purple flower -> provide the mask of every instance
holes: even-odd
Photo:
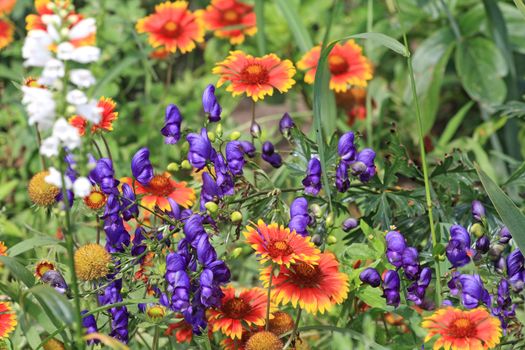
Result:
[[[346,192],[350,187],[350,182],[348,174],[348,164],[342,161],[337,165],[336,170],[336,179],[335,177],[336,186],[337,190],[342,193]]]
[[[130,236],[123,224],[122,220],[117,214],[108,218],[104,222],[104,230],[106,234],[106,250],[111,253],[119,252],[123,252],[125,250],[124,247],[129,245],[130,241]]]
[[[286,137],[289,135],[289,130],[293,127],[295,126],[294,121],[287,112],[285,113],[284,113],[279,123],[279,129],[282,135]]]
[[[201,266],[207,267],[217,260],[217,255],[212,245],[210,244],[209,239],[207,234],[203,234],[198,237],[195,244],[197,259]]]
[[[109,313],[111,317],[111,331],[109,335],[126,344],[128,341],[128,319],[129,315],[126,306],[122,306],[120,307],[114,307],[109,309]],[[118,279],[109,284],[102,295],[99,295],[99,303],[102,305],[114,304],[123,301],[122,297],[120,294],[122,286],[122,280]],[[108,276],[108,278],[112,278],[115,276]]]
[[[492,309],[492,313],[500,319],[501,325],[503,329],[505,334],[508,323],[508,319],[515,316],[515,310],[517,305],[512,303],[510,295],[509,282],[505,279],[501,279],[498,285],[497,300],[497,306]]]
[[[381,282],[381,278],[379,273],[375,268],[371,268],[369,267],[362,271],[359,276],[360,279],[363,283],[368,284],[374,288],[379,286]]]
[[[127,221],[134,217],[137,217],[139,214],[138,206],[136,202],[136,197],[133,191],[130,186],[125,182],[122,186],[122,200],[121,198],[122,204],[122,214],[123,218]]]
[[[147,147],[143,147],[134,155],[132,159],[131,166],[132,173],[135,179],[142,185],[147,186],[154,176],[154,172],[149,157],[150,153]]]
[[[232,175],[229,170],[222,155],[218,154],[214,157],[213,162],[216,175],[216,182],[219,187],[221,192],[223,196],[232,195],[234,194],[234,181]]]
[[[460,267],[465,265],[469,263],[471,259],[472,251],[470,248],[470,238],[469,234],[466,229],[459,225],[453,225],[450,229],[450,239],[447,245],[446,250],[446,254],[448,259],[453,267]]]
[[[201,212],[206,210],[205,205],[208,202],[217,202],[219,198],[222,198],[219,187],[212,177],[208,172],[202,172],[202,181],[203,183],[201,191],[200,208]]]
[[[419,271],[418,252],[416,248],[412,247],[408,247],[403,250],[402,256],[402,264],[406,277],[410,280],[414,280],[418,277]]]
[[[146,249],[146,245],[141,243],[145,240],[144,231],[144,229],[140,227],[137,227],[132,241],[132,245],[131,252],[132,256],[138,256],[142,254]]]
[[[212,146],[205,128],[201,128],[201,134],[191,133],[186,138],[189,144],[188,160],[192,166],[199,170],[205,167],[207,162],[214,158],[216,153]]]
[[[168,290],[172,292],[171,303],[171,308],[173,311],[182,312],[187,310],[190,306],[190,280],[188,274],[184,271],[176,271],[173,275],[173,281]]]
[[[509,229],[505,226],[501,228],[499,232],[499,242],[503,244],[505,244],[509,242],[512,237],[512,236]]]
[[[392,270],[388,270],[384,275],[383,284],[383,297],[385,297],[387,305],[391,305],[395,307],[399,306],[400,300],[400,279],[397,271]]]
[[[485,209],[483,205],[480,201],[476,200],[473,200],[471,204],[471,208],[473,219],[477,221],[483,221],[481,220],[485,217],[486,213]]]
[[[243,155],[248,155],[249,157],[253,157],[255,153],[255,147],[250,142],[246,141],[231,141],[227,143],[225,151],[226,151],[226,158],[230,172],[234,175],[241,175],[243,172],[243,168],[246,162]]]
[[[290,207],[290,219],[289,226],[290,230],[295,232],[303,236],[307,236],[308,234],[307,227],[310,223],[311,220],[308,211],[308,203],[306,199],[301,197],[295,199],[292,203]]]
[[[361,182],[367,182],[375,175],[376,171],[374,162],[376,154],[373,150],[369,148],[365,148],[360,152],[358,153],[356,161],[351,165],[352,172],[354,176],[359,176]]]
[[[165,138],[165,144],[176,144],[180,140],[181,134],[181,129],[182,117],[180,112],[177,106],[173,104],[167,106],[165,113],[165,126],[161,129],[161,133]]]
[[[342,227],[343,231],[348,232],[358,226],[358,221],[354,218],[348,218],[342,223]]]
[[[322,185],[321,184],[321,164],[318,158],[314,157],[309,161],[307,168],[306,177],[302,181],[302,183],[305,187],[305,193],[312,195],[317,195],[321,189]]]
[[[459,276],[459,280],[461,285],[462,293],[462,303],[466,308],[471,309],[476,307],[481,304],[483,304],[490,307],[491,303],[491,298],[489,293],[484,287],[483,283],[480,278],[480,276],[476,274],[472,275],[463,274]]]
[[[403,260],[403,252],[406,247],[406,243],[405,239],[402,234],[396,231],[389,231],[385,237],[387,246],[386,255],[389,262],[393,265],[397,267],[401,267],[403,263],[402,258]]]
[[[274,147],[272,143],[268,141],[267,141],[263,144],[262,149],[262,158],[271,165],[275,168],[279,168],[282,164],[282,160],[281,156],[277,153],[275,153]]]
[[[196,238],[202,234],[206,234],[206,233],[203,226],[203,218],[202,216],[198,214],[194,214],[187,219],[184,226],[183,230],[188,241],[193,242]]]
[[[432,270],[428,267],[424,267],[421,271],[417,280],[410,285],[407,289],[407,299],[413,301],[417,306],[423,304],[426,290],[430,283],[432,278]]]
[[[507,265],[507,273],[509,281],[515,290],[520,291],[522,290],[525,283],[525,266],[524,268],[525,261],[524,257],[519,249],[514,249],[507,257],[506,263]]]
[[[458,295],[460,287],[460,280],[459,282],[460,273],[456,271],[453,271],[451,274],[451,278],[447,284],[450,290],[450,294],[454,296]]]
[[[204,111],[208,116],[209,122],[217,122],[221,120],[221,116],[222,108],[218,102],[215,93],[215,89],[214,85],[210,84],[205,88],[202,98],[202,103]]]
[[[108,194],[115,193],[119,193],[117,188],[119,181],[115,179],[113,166],[111,160],[107,158],[100,158],[96,163],[95,167],[90,171],[89,176],[90,180],[98,185],[104,193]]]
[[[341,158],[341,161],[347,163],[348,165],[355,160],[356,152],[356,148],[354,142],[354,133],[350,131],[342,135],[338,143],[338,153]]]
[[[484,254],[488,252],[490,247],[490,242],[489,238],[485,235],[483,235],[476,240],[475,245],[476,251],[477,251],[482,254]]]
[[[83,317],[82,320],[82,324],[85,329],[85,331],[87,335],[98,332],[98,330],[96,320],[94,316],[93,315],[83,316],[89,311],[84,309],[81,313]],[[96,340],[91,340],[86,343],[90,344],[96,344],[100,341]]]

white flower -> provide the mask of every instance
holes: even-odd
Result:
[[[60,140],[53,136],[51,136],[45,139],[44,139],[40,147],[40,153],[48,158],[59,155],[59,150]]]
[[[74,69],[70,71],[70,78],[71,82],[80,88],[87,88],[91,86],[96,82],[94,77],[91,72],[87,69]]]
[[[89,195],[91,191],[91,182],[85,177],[80,177],[75,180],[75,181],[73,185],[73,189],[75,196],[77,196],[83,198]]]
[[[68,35],[71,40],[72,38],[72,40],[85,38],[95,33],[96,33],[96,26],[95,19],[93,18],[87,18],[80,21],[71,28]]]
[[[98,102],[95,100],[90,100],[87,104],[77,105],[77,114],[81,115],[83,117],[87,120],[95,124],[99,123],[101,118],[101,114],[103,110],[101,107],[98,107]]]
[[[53,129],[52,136],[58,138],[64,146],[71,150],[72,150],[80,146],[81,142],[81,138],[78,129],[68,123],[64,118],[60,118],[54,123]]]
[[[51,85],[58,79],[63,77],[65,73],[64,63],[57,59],[49,59],[46,63],[41,76],[38,82],[45,85]]]
[[[47,25],[46,28],[47,33],[48,33],[53,40],[53,41],[58,42],[60,41],[60,35],[57,29],[61,27],[61,20],[60,16],[56,15],[43,15],[42,18],[43,23]]]
[[[61,60],[70,60],[72,59],[75,48],[70,42],[63,42],[57,46],[57,58]]]
[[[76,89],[73,90],[69,91],[66,96],[66,99],[68,103],[75,105],[82,105],[87,103],[88,101],[87,97],[83,91]]]
[[[46,65],[47,61],[52,58],[49,48],[53,41],[53,40],[46,31],[40,30],[30,30],[24,42],[22,50],[22,55],[25,60],[24,62],[24,66],[31,66],[42,67]]]
[[[98,61],[100,57],[100,50],[98,47],[92,46],[82,46],[75,49],[72,56],[72,60],[76,61],[77,62],[85,64],[88,63]]]
[[[48,168],[49,173],[50,174],[45,177],[45,181],[49,184],[53,185],[59,188],[63,187],[62,177],[64,177],[65,188],[67,189],[71,189],[72,185],[71,180],[66,176],[61,174],[56,168],[52,167]]]
[[[25,106],[29,117],[28,121],[30,126],[36,124],[42,129],[45,130],[51,128],[54,121],[56,104],[53,98],[53,94],[48,89],[36,87],[22,86],[23,97],[22,102]]]

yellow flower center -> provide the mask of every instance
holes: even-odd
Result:
[[[289,255],[292,251],[291,247],[289,246],[287,242],[283,241],[275,241],[269,244],[269,252],[270,256],[275,257],[285,255]]]
[[[227,10],[226,12],[225,10],[223,17],[225,21],[230,22],[237,22],[239,18],[239,16],[237,12],[233,10]]]
[[[155,175],[150,182],[147,187],[147,188],[151,194],[158,196],[163,197],[167,196],[172,193],[174,189],[169,179],[169,178],[164,175]]]
[[[349,65],[345,58],[339,55],[335,54],[336,55],[330,55],[328,59],[329,63],[329,69],[331,73],[332,74],[336,75],[344,73],[348,71]]]
[[[165,315],[165,308],[159,305],[155,305],[155,306],[148,307],[147,311],[146,312],[148,316],[149,317],[154,320],[160,319],[164,317]]]
[[[450,335],[456,338],[462,338],[471,337],[475,336],[477,332],[476,329],[476,325],[469,320],[471,319],[463,317],[465,318],[460,318],[453,320],[449,328]]]
[[[97,210],[103,207],[106,203],[107,199],[106,195],[102,192],[97,190],[92,190],[90,194],[86,197],[84,198],[84,202],[90,209]]]
[[[292,318],[288,313],[280,311],[276,311],[278,312],[273,313],[274,318],[269,320],[269,330],[276,335],[280,335],[292,330],[293,328],[294,322]]]
[[[64,350],[65,348],[63,343],[62,342],[55,339],[49,339],[43,346],[44,350]]]
[[[178,27],[176,23],[172,21],[168,21],[164,26],[165,30],[170,32],[174,32],[177,28]]]
[[[282,341],[278,337],[278,336],[271,332],[265,331],[261,331],[263,332],[258,332],[254,334],[250,337],[246,343],[245,350],[279,350],[283,349],[283,345]]]
[[[82,280],[87,281],[96,280],[106,276],[109,272],[109,268],[108,266],[111,260],[111,256],[101,245],[95,244],[88,244],[79,248],[75,253],[74,258],[76,275]]]
[[[55,265],[50,262],[46,261],[42,261],[38,263],[35,268],[35,275],[39,278],[40,278],[47,272],[55,269]]]
[[[45,177],[49,175],[49,171],[43,171],[34,175],[29,182],[28,187],[28,193],[31,201],[35,204],[42,207],[49,206],[55,203],[55,198],[60,192],[59,188],[46,182]]]
[[[256,63],[252,63],[254,64],[250,64],[243,68],[240,74],[241,75],[241,79],[244,83],[252,85],[259,85],[266,84],[269,80],[269,73],[267,69],[261,65]]]
[[[226,316],[226,317],[234,319],[242,319],[250,310],[250,305],[240,298],[236,297],[229,300],[222,306],[222,310]]]

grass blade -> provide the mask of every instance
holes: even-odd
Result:
[[[525,18],[525,2],[524,4],[523,0],[514,0],[514,2],[516,6],[520,11]]]
[[[470,101],[462,107],[450,120],[447,125],[440,138],[437,145],[439,147],[445,147],[447,143],[451,140],[468,112],[472,107],[474,105],[474,101]]]
[[[267,54],[267,50],[265,34],[264,6],[263,0],[255,0],[255,11],[256,17],[257,35],[256,37],[257,41],[257,45],[260,57]]]
[[[307,30],[304,26],[298,15],[297,10],[292,8],[291,2],[288,0],[275,0],[277,6],[285,18],[296,41],[298,46],[302,52],[306,52],[313,47],[313,43],[311,38]]]

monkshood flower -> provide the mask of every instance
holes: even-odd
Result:
[[[121,188],[122,190],[122,196],[121,200],[122,208],[122,217],[127,221],[132,219],[130,218],[138,217],[139,213],[138,205],[136,203],[136,198],[135,194],[132,189],[127,183],[123,183]]]
[[[279,168],[282,164],[282,160],[281,156],[277,153],[275,153],[274,145],[269,141],[265,141],[262,147],[262,159],[263,159],[275,168]]]
[[[499,232],[499,242],[503,244],[505,244],[509,242],[512,237],[512,236],[509,229],[505,226],[501,228]]]
[[[106,207],[111,207],[111,203],[116,203],[112,206],[117,209],[110,210],[112,214],[104,216],[104,230],[106,234],[106,250],[111,253],[120,252],[124,251],[125,247],[129,245],[130,241],[130,236],[124,225],[123,221],[119,214],[120,207],[118,204],[118,200],[113,194],[108,197],[108,201]]]
[[[85,329],[85,331],[87,335],[98,332],[98,330],[96,320],[94,316],[92,315],[84,316],[88,311],[89,310],[84,310],[80,313],[83,315],[82,322],[82,324]],[[88,341],[88,344],[95,344],[99,342],[98,340],[92,340]]]
[[[221,116],[222,108],[218,102],[215,93],[215,85],[209,84],[204,91],[202,98],[202,103],[204,111],[208,117],[209,122],[217,122],[221,120]]]
[[[177,106],[173,104],[171,104],[166,107],[165,116],[165,122],[164,126],[161,130],[161,134],[165,137],[165,144],[176,144],[180,140],[181,134],[181,130],[182,116]]]
[[[348,218],[342,223],[342,227],[343,231],[348,232],[358,226],[358,221],[354,218]]]
[[[448,259],[453,267],[460,267],[465,265],[469,263],[473,252],[470,247],[471,243],[470,237],[468,231],[463,227],[459,225],[453,225],[450,229],[450,239],[448,244],[446,248],[446,254]]]
[[[402,234],[397,231],[390,231],[385,236],[387,248],[386,253],[387,258],[390,263],[396,267],[400,268],[403,264],[403,253],[406,247],[406,243],[405,239]]]
[[[286,137],[288,137],[290,132],[290,129],[296,125],[290,115],[286,112],[287,113],[284,113],[279,123],[279,129],[282,135]]]
[[[202,172],[202,186],[201,191],[200,208],[201,212],[206,210],[205,205],[208,202],[217,202],[222,196],[221,191],[219,187],[212,177],[208,172]]]
[[[243,172],[243,168],[246,162],[244,156],[253,157],[255,154],[255,148],[251,142],[245,141],[229,141],[226,146],[226,158],[228,167],[233,175],[241,175]]]
[[[486,212],[484,207],[482,203],[478,200],[474,200],[471,204],[471,208],[473,219],[476,221],[482,221],[482,219],[486,216]]]
[[[131,252],[132,256],[138,256],[142,254],[143,254],[146,249],[146,245],[142,243],[145,239],[144,233],[144,229],[141,227],[137,227],[134,234],[132,241],[132,245]]]
[[[482,254],[484,254],[488,252],[490,248],[490,239],[485,235],[483,235],[476,240],[475,245],[476,251]]]
[[[462,294],[461,297],[462,303],[466,308],[471,309],[475,308],[480,305],[491,306],[491,297],[487,290],[485,289],[482,281],[481,280],[480,276],[476,274],[472,275],[463,274],[459,276],[459,281],[461,285],[461,290]]]
[[[115,175],[112,162],[109,158],[100,158],[96,163],[95,167],[90,171],[89,176],[90,180],[99,186],[102,191],[106,194],[118,194],[118,189],[119,181],[115,179],[114,175]]]
[[[205,167],[207,163],[214,157],[216,153],[212,146],[205,128],[202,128],[200,134],[190,133],[186,138],[189,144],[188,160],[192,166],[199,170]]]
[[[359,276],[360,279],[363,283],[368,284],[373,287],[378,287],[381,283],[381,277],[379,273],[375,268],[371,268],[369,267],[362,271]]]
[[[342,193],[346,192],[350,187],[350,182],[348,174],[349,168],[349,167],[346,162],[341,161],[337,166],[336,171],[336,177],[335,181],[337,190]]]
[[[383,296],[386,300],[387,305],[391,305],[395,307],[399,306],[400,300],[400,278],[397,271],[391,270],[387,270],[383,277]]]
[[[355,139],[354,133],[350,131],[342,135],[338,143],[338,153],[341,158],[341,161],[349,165],[354,161],[357,153],[356,148],[354,142],[354,137]]]
[[[510,291],[509,284],[507,280],[502,278],[498,285],[497,299],[496,300],[497,306],[492,309],[492,313],[500,319],[502,328],[505,333],[508,323],[508,319],[515,316],[515,310],[517,306],[516,304],[513,304],[510,295]]]
[[[351,166],[353,176],[359,176],[361,182],[367,182],[375,175],[376,171],[374,162],[376,154],[373,150],[369,148],[365,148],[357,154],[356,160]]]
[[[418,306],[423,304],[426,290],[430,283],[432,278],[432,270],[428,267],[424,267],[420,272],[417,280],[410,285],[407,289],[407,299],[412,301]]]
[[[510,282],[512,286],[516,291],[520,291],[523,289],[525,282],[525,266],[524,268],[525,261],[524,257],[519,249],[514,249],[507,257],[506,263],[507,267],[507,274]]]
[[[321,164],[318,158],[314,157],[309,161],[307,168],[306,177],[302,181],[302,183],[305,187],[305,193],[316,196],[320,191],[322,187],[321,182],[321,174],[322,176]]]
[[[447,284],[450,290],[450,294],[454,296],[458,295],[459,293],[460,287],[460,283],[459,278],[461,274],[459,272],[455,271],[454,270],[451,274],[451,278]]]
[[[308,203],[306,199],[301,197],[295,199],[290,206],[290,218],[289,227],[291,231],[294,231],[302,236],[308,236],[307,228],[311,221],[311,218],[308,212]]]
[[[125,306],[121,306],[119,307],[113,307],[108,310],[111,317],[111,331],[109,335],[126,344],[128,341],[128,320],[129,314]],[[117,279],[110,283],[104,290],[103,294],[98,296],[99,304],[102,305],[107,305],[124,301],[121,295],[122,283],[122,279]],[[109,275],[108,278],[113,278],[114,276]]]
[[[418,252],[416,248],[412,247],[408,247],[403,250],[402,256],[402,264],[406,277],[410,280],[414,280],[418,278],[420,268],[418,258]]]
[[[234,182],[233,177],[225,161],[223,156],[221,154],[217,153],[213,160],[212,159],[215,171],[216,182],[219,187],[221,192],[223,196],[232,195],[234,194]]]
[[[147,186],[154,176],[154,172],[149,157],[150,153],[148,148],[143,147],[133,156],[131,164],[131,168],[133,176],[138,182],[146,186]]]

